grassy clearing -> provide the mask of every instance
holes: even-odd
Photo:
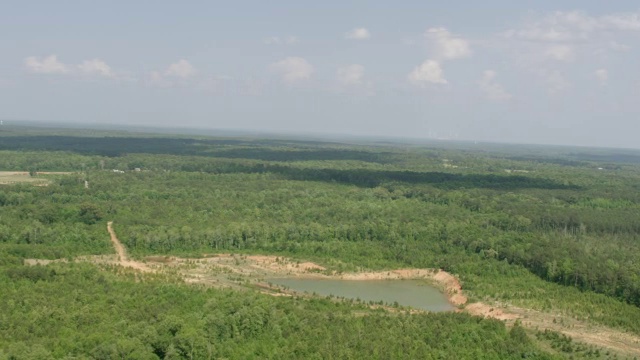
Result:
[[[29,172],[23,171],[0,171],[0,185],[6,185],[22,183],[30,183],[37,186],[45,186],[49,184],[51,175],[61,175],[72,174],[69,172],[37,172],[35,176],[31,176]]]

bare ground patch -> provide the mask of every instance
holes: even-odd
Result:
[[[30,183],[36,186],[47,186],[50,181],[46,176],[47,175],[62,175],[71,174],[71,172],[36,172],[33,177],[28,171],[0,171],[0,185],[6,185],[22,183]],[[40,175],[46,175],[44,177],[39,177]]]
[[[118,264],[125,267],[128,267],[145,272],[154,272],[155,270],[151,268],[144,263],[136,261],[129,260],[125,247],[122,244],[117,237],[114,230],[112,226],[113,222],[111,220],[107,225],[107,229],[110,235],[111,241],[116,251]]]

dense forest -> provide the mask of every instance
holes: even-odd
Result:
[[[249,291],[226,290],[188,286],[177,280],[70,261],[77,257],[113,253],[105,225],[110,220],[132,256],[171,255],[198,257],[205,253],[261,253],[309,259],[344,272],[358,269],[439,268],[459,276],[469,297],[561,314],[640,336],[640,151],[457,143],[404,144],[360,141],[352,143],[287,139],[226,138],[97,133],[90,136],[70,130],[57,135],[19,127],[4,127],[0,135],[0,171],[24,171],[48,181],[48,186],[18,183],[0,184],[0,324],[0,358],[61,358],[78,355],[101,359],[120,358],[502,358],[605,357],[604,352],[565,345],[570,341],[556,334],[523,330],[519,325],[508,328],[501,322],[460,313],[406,315],[323,299],[277,298]],[[26,258],[70,260],[33,268],[22,264]]]

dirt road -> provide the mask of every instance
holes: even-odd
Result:
[[[127,256],[126,251],[124,247],[117,237],[114,230],[112,226],[113,222],[110,220],[107,224],[107,229],[110,235],[111,241],[118,256],[118,260],[119,262],[123,262],[127,261]]]
[[[155,271],[144,263],[130,260],[127,255],[126,249],[122,244],[117,237],[112,225],[114,223],[110,220],[107,224],[107,229],[110,235],[111,241],[113,245],[117,255],[117,261],[119,265],[136,269],[141,271],[148,272],[153,272]]]

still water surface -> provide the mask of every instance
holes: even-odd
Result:
[[[347,280],[318,279],[275,278],[266,280],[271,283],[287,287],[295,291],[313,293],[324,296],[333,295],[339,297],[358,299],[368,302],[372,301],[376,302],[381,301],[390,304],[397,302],[401,305],[434,312],[449,311],[454,309],[443,293],[421,280],[365,280],[361,281]]]

